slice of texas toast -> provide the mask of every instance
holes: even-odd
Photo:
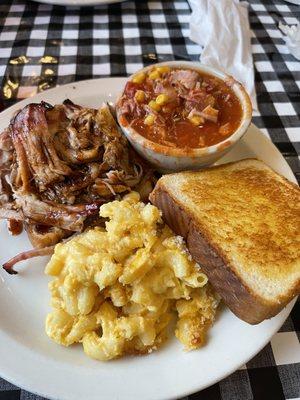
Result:
[[[212,284],[230,309],[240,318],[252,324],[258,323],[277,314],[290,300],[300,292],[300,192],[298,187],[275,172],[262,162],[255,159],[247,159],[195,172],[185,172],[167,175],[160,178],[150,196],[150,201],[162,210],[164,220],[177,233],[185,238],[191,255],[202,267]]]

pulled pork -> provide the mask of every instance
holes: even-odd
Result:
[[[16,114],[8,127],[0,136],[0,218],[8,220],[8,228],[12,234],[19,234],[24,227],[35,249],[50,248],[61,240],[76,232],[80,232],[88,226],[100,223],[98,210],[101,204],[111,200],[132,189],[139,190],[145,197],[152,188],[152,172],[138,157],[129,146],[125,137],[121,134],[108,106],[104,105],[98,110],[81,107],[67,100],[61,105],[52,106],[43,102],[39,104],[29,104]],[[6,264],[6,269],[10,270],[15,262]],[[26,258],[34,256],[34,250],[27,254]],[[21,258],[16,257],[18,262]]]

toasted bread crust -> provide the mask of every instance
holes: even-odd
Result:
[[[295,282],[281,297],[268,300],[256,293],[254,289],[250,287],[235,273],[235,269],[226,255],[214,240],[210,236],[209,226],[201,225],[201,221],[197,221],[190,211],[185,207],[168,186],[162,178],[158,183],[150,196],[151,202],[162,210],[164,220],[176,233],[184,237],[190,252],[193,257],[201,266],[207,275],[212,284],[221,296],[227,305],[238,317],[251,324],[256,324],[277,314],[300,291],[299,280]],[[226,166],[212,167],[212,170],[226,168]],[[286,183],[299,190],[297,186],[285,180]],[[230,162],[227,166],[234,164]]]
[[[199,263],[217,292],[221,295],[224,301],[234,314],[243,320],[251,324],[255,324],[259,323],[265,319],[270,318],[278,313],[288,301],[284,304],[281,303],[276,306],[268,304],[253,294],[239,279],[234,273],[227,263],[210,244],[204,233],[201,233],[189,214],[179,206],[169,193],[159,188],[150,194],[150,201],[163,211],[163,218],[175,233],[185,238],[189,250],[195,261]]]

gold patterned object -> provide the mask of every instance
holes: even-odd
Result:
[[[46,333],[54,341],[65,346],[78,342],[82,343],[84,351],[88,356],[103,361],[119,357],[126,354],[142,354],[151,352],[161,346],[167,337],[167,329],[172,319],[177,318],[175,334],[188,350],[199,348],[205,343],[206,332],[213,322],[218,302],[200,267],[191,258],[181,238],[177,236],[162,222],[160,211],[153,205],[140,202],[138,193],[132,192],[119,201],[114,201],[101,206],[100,215],[107,220],[105,229],[97,227],[75,237],[67,242],[56,245],[55,252],[46,268],[46,274],[55,277],[48,285],[52,296],[51,303],[53,309],[46,319]]]

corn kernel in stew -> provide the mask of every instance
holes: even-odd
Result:
[[[153,100],[151,100],[148,104],[151,109],[158,112],[162,109],[161,108],[159,104],[158,104]]]
[[[161,94],[159,95],[158,95],[156,99],[156,103],[159,105],[165,105],[169,100],[168,96],[165,94]]]
[[[134,94],[136,95],[134,96],[137,102],[141,103],[145,101],[145,92],[142,90],[136,90],[138,91]]]
[[[190,118],[189,119],[192,124],[196,126],[198,126],[202,124],[203,122],[204,124],[204,119],[200,116],[195,115]]]
[[[153,124],[155,120],[155,119],[154,115],[150,114],[144,119],[144,124],[147,125],[153,125]]]
[[[160,74],[157,70],[156,68],[155,70],[151,71],[148,76],[150,80],[154,80],[160,78]]]
[[[161,74],[167,73],[170,72],[171,68],[168,66],[159,66],[161,67],[157,67],[157,71]]]
[[[132,78],[132,82],[139,84],[144,82],[144,81],[146,77],[145,73],[142,72],[137,74]]]

